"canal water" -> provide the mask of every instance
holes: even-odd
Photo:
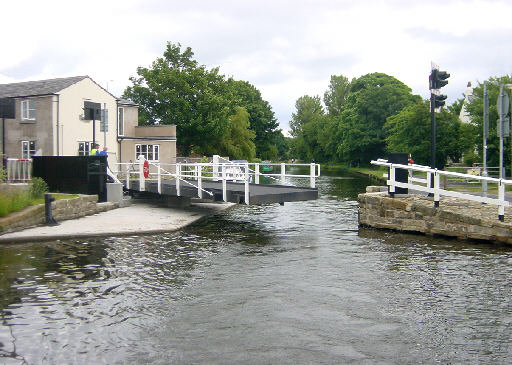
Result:
[[[327,170],[318,181],[320,198],[316,201],[264,206],[239,206],[172,234],[101,238],[5,245],[0,246],[0,364],[399,364],[512,364],[512,251],[511,247],[472,243],[358,228],[356,197],[371,182],[364,178]]]

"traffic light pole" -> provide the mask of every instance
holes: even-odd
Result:
[[[500,153],[499,158],[499,175],[501,179],[505,177],[504,175],[503,160],[503,133],[504,135],[503,126],[503,112],[499,110],[499,124],[498,128],[499,138],[499,149]],[[503,100],[504,96],[504,89],[503,84],[500,84],[500,91],[499,96],[500,100]]]
[[[430,104],[431,108],[431,141],[430,145],[431,159],[431,168],[434,169],[436,168],[436,127],[435,106],[435,96],[432,92],[431,95]],[[433,179],[431,182],[432,188],[433,186]]]

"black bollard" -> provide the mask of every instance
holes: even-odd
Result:
[[[56,199],[50,195],[52,194],[46,193],[45,196],[45,212],[46,224],[49,225],[58,225],[58,224],[53,217],[51,207],[51,203]]]

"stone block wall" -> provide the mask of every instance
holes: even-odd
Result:
[[[498,221],[498,206],[447,197],[442,198],[438,208],[434,206],[433,199],[423,195],[396,195],[393,199],[386,193],[370,187],[366,191],[377,191],[358,195],[359,206],[359,225],[405,232],[415,232],[430,235],[438,235],[463,239],[470,239],[492,241],[512,244],[512,212],[510,208],[505,209],[505,222]]]
[[[57,222],[64,220],[77,218],[113,209],[118,207],[119,203],[106,202],[104,203],[97,203],[98,195],[81,195],[75,198],[58,200],[52,202],[52,215]],[[44,203],[36,206],[30,206],[19,212],[13,213],[6,217],[0,218],[0,232],[3,233],[17,231],[34,226],[45,224],[45,210]]]

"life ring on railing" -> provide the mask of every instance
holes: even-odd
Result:
[[[144,178],[148,178],[149,176],[149,164],[147,160],[145,160],[143,166],[143,172]]]

